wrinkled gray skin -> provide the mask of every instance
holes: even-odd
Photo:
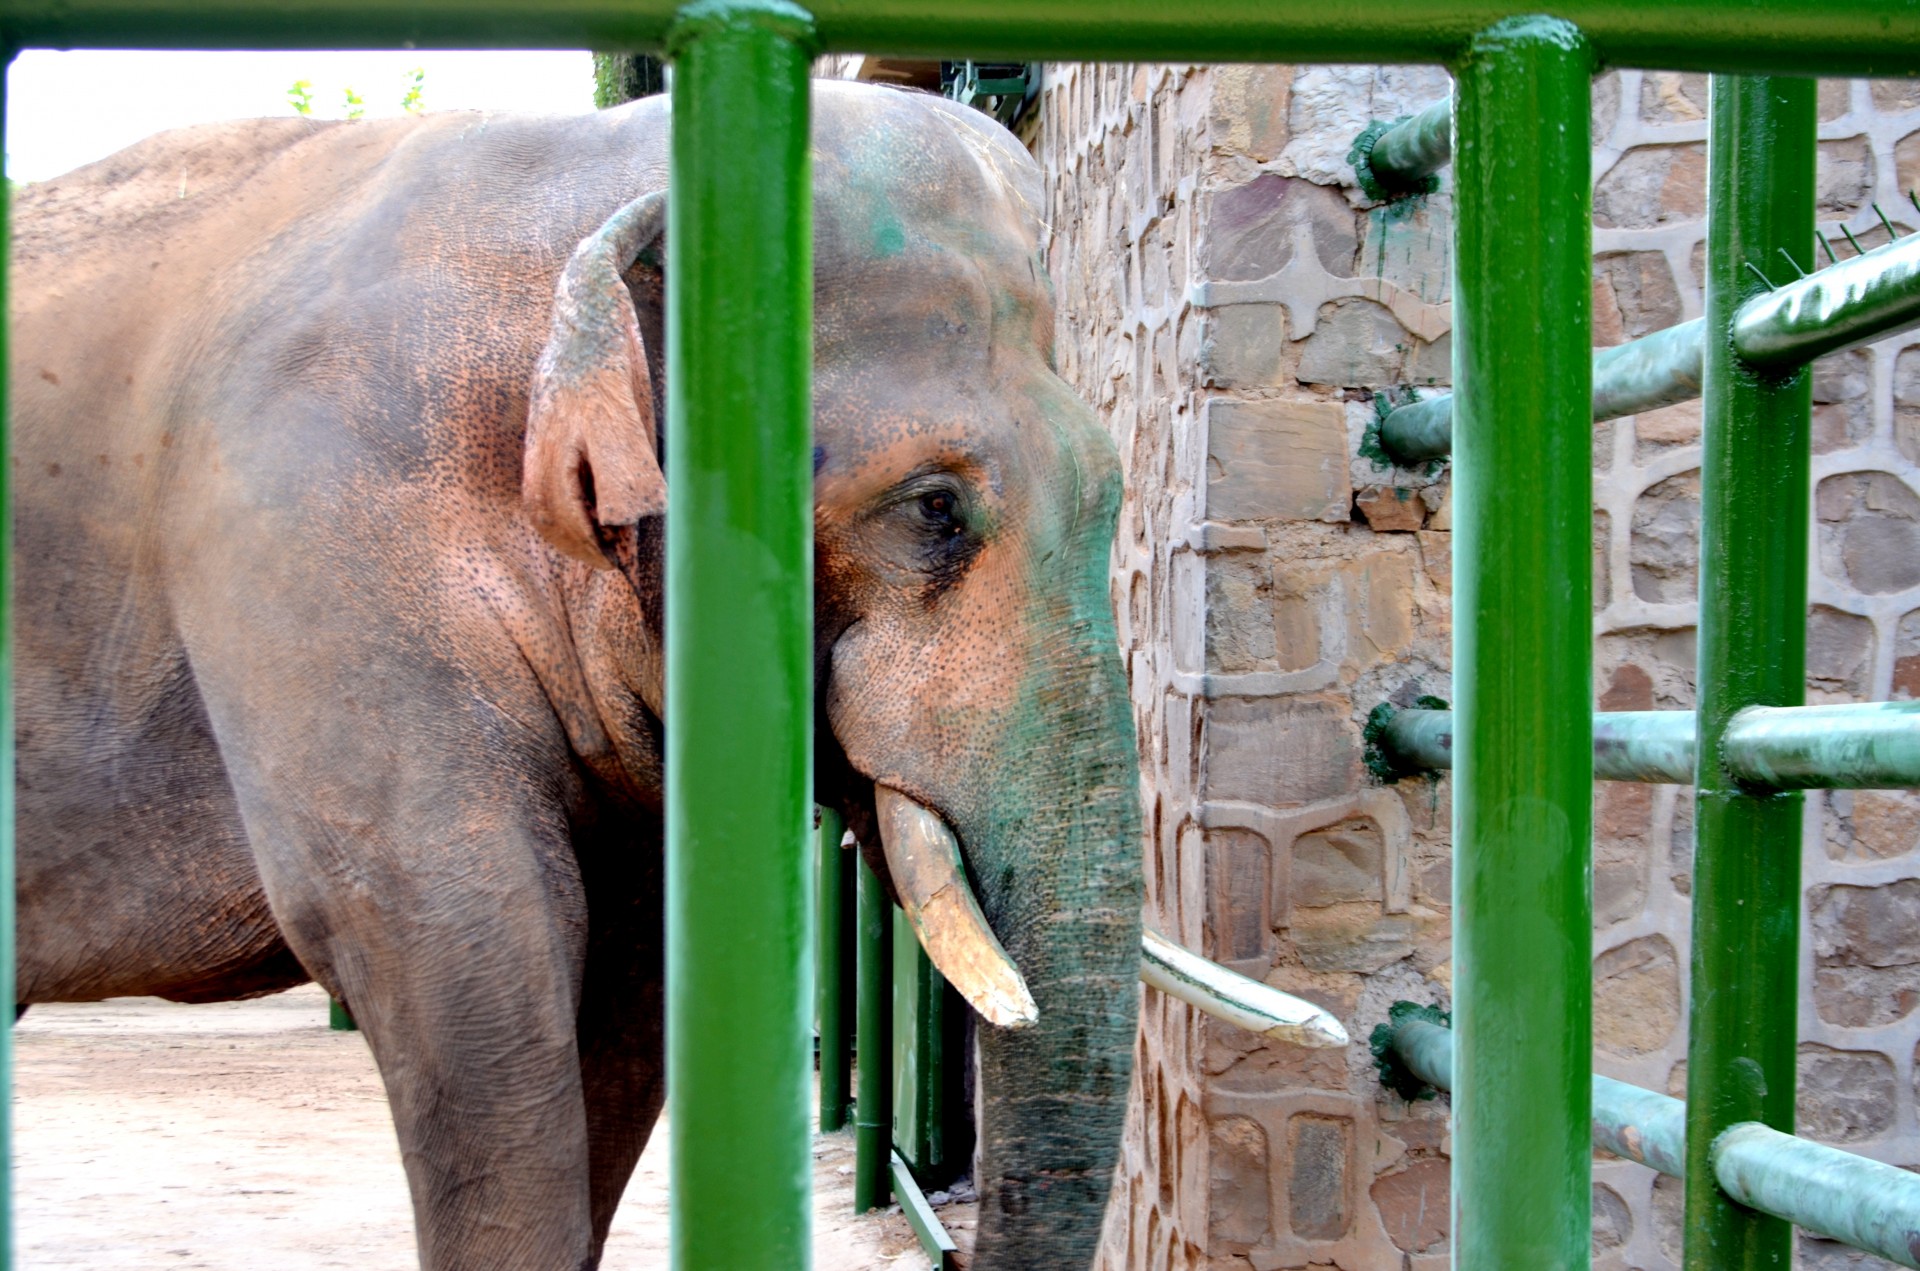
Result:
[[[16,220],[13,366],[16,479],[20,1002],[153,993],[188,1002],[236,998],[317,980],[354,1009],[386,1081],[415,1205],[422,1265],[442,1269],[590,1267],[662,1102],[661,663],[661,272],[671,238],[609,284],[639,315],[633,337],[592,331],[565,357],[540,363],[568,254],[626,203],[665,184],[666,106],[657,98],[584,119],[442,116],[336,125],[289,119],[171,133],[23,195]],[[1117,1151],[1134,1033],[1140,879],[1133,740],[1104,581],[1119,482],[1109,442],[1050,369],[1053,312],[1035,252],[1039,180],[1027,155],[983,119],[934,98],[824,84],[816,94],[819,798],[844,810],[874,860],[873,781],[886,781],[940,814],[958,835],[988,918],[1029,980],[1042,1022],[1019,1033],[981,1027],[980,1268],[1064,1268],[1090,1261]]]

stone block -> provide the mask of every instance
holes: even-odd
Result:
[[[1388,1235],[1396,1247],[1408,1253],[1424,1252],[1447,1240],[1450,1209],[1449,1163],[1445,1160],[1430,1158],[1414,1162],[1402,1171],[1375,1179],[1370,1193]]]
[[[1358,902],[1292,910],[1288,933],[1304,967],[1311,971],[1373,973],[1410,956],[1428,937],[1427,927],[1444,930],[1446,919],[1425,911],[1402,914],[1383,914],[1377,902]]]
[[[1291,1232],[1298,1238],[1312,1240],[1338,1240],[1346,1234],[1351,1221],[1349,1199],[1353,1125],[1351,1119],[1299,1113],[1288,1120],[1289,1161],[1288,1200]]]
[[[1851,821],[1855,841],[1872,856],[1884,859],[1906,854],[1920,845],[1920,793],[1907,790],[1861,790],[1853,792]]]
[[[1265,518],[1339,523],[1349,520],[1351,501],[1345,413],[1340,403],[1321,401],[1235,401],[1215,397],[1207,402],[1208,472],[1206,511],[1209,520],[1231,520]]]
[[[1682,305],[1671,267],[1664,253],[1652,251],[1601,254],[1595,261],[1595,344],[1619,343],[1661,330],[1682,320]]]
[[[1248,829],[1218,828],[1207,831],[1204,836],[1211,902],[1212,955],[1223,961],[1244,961],[1267,955],[1270,930],[1267,909],[1271,848],[1264,837]]]
[[[1202,797],[1211,800],[1239,800],[1285,807],[1329,799],[1350,793],[1358,787],[1360,750],[1356,730],[1343,701],[1331,697],[1307,696],[1279,698],[1228,698],[1214,702],[1206,714],[1203,764],[1206,786]]]
[[[1834,475],[1821,481],[1815,492],[1822,566],[1830,575],[1842,577],[1857,590],[1871,594],[1899,592],[1920,585],[1920,496],[1890,472],[1859,472]]]
[[[1375,387],[1401,380],[1401,367],[1413,340],[1390,311],[1374,301],[1350,297],[1321,306],[1313,332],[1301,344],[1301,358],[1296,374],[1301,383],[1356,388]]]
[[[1920,879],[1902,879],[1877,887],[1842,885],[1811,888],[1808,897],[1815,956],[1815,1006],[1824,1020],[1850,1027],[1866,1027],[1893,1022],[1910,1014],[1920,1002]]]
[[[1650,123],[1669,123],[1698,121],[1705,119],[1708,99],[1708,76],[1704,74],[1663,71],[1650,71],[1643,74],[1639,107],[1641,120]]]
[[[1679,221],[1699,220],[1704,217],[1706,160],[1704,144],[1693,143],[1682,145],[1657,145],[1636,147],[1620,158],[1595,186],[1593,207],[1595,228],[1650,228]]]
[[[1207,557],[1207,665],[1210,672],[1239,674],[1271,666],[1276,656],[1272,584],[1263,556],[1246,551]]]
[[[1653,679],[1645,669],[1635,663],[1626,663],[1616,667],[1609,677],[1607,687],[1599,699],[1600,709],[1604,711],[1641,711],[1653,709]]]
[[[1634,591],[1641,599],[1658,603],[1680,603],[1692,600],[1696,594],[1698,557],[1699,473],[1692,471],[1659,481],[1639,497],[1634,506],[1629,544],[1629,560]]]
[[[1654,452],[1675,446],[1697,444],[1701,431],[1701,405],[1695,400],[1640,413],[1634,420],[1636,446],[1646,451]]]
[[[1405,656],[1413,639],[1413,583],[1414,559],[1409,552],[1375,552],[1353,563],[1346,571],[1349,636],[1347,656],[1350,663],[1393,662]]]
[[[1633,1217],[1627,1204],[1615,1189],[1597,1182],[1593,1185],[1592,1224],[1592,1250],[1595,1255],[1625,1245],[1633,1233]]]
[[[1214,67],[1208,137],[1213,146],[1264,164],[1278,156],[1290,136],[1287,124],[1292,69],[1265,65],[1223,65]]]
[[[1866,677],[1870,674],[1874,640],[1874,627],[1870,619],[1825,606],[1814,606],[1809,613],[1806,653],[1806,664],[1809,683],[1812,687],[1834,693],[1861,696],[1867,691]]]
[[[1264,172],[1247,182],[1213,192],[1207,208],[1207,219],[1198,238],[1205,277],[1218,281],[1248,281],[1262,279],[1282,269],[1293,259],[1296,241],[1303,234],[1313,245],[1323,267],[1337,276],[1351,276],[1359,242],[1357,215],[1337,190],[1300,179]]]
[[[1207,385],[1224,388],[1272,387],[1282,384],[1284,353],[1287,342],[1287,327],[1284,307],[1278,304],[1259,303],[1227,305],[1211,310],[1205,323],[1200,352],[1200,371]]]
[[[1358,817],[1297,837],[1292,849],[1290,902],[1294,908],[1326,906],[1350,901],[1383,900],[1385,846],[1380,827],[1368,817]]]
[[[1869,202],[1874,183],[1874,166],[1868,138],[1858,137],[1828,140],[1818,143],[1816,169],[1816,217],[1822,220],[1846,220]],[[1888,211],[1897,216],[1895,208]]]
[[[1427,509],[1417,490],[1405,487],[1387,486],[1366,486],[1355,494],[1355,506],[1366,520],[1369,527],[1377,532],[1407,532],[1422,529]]]
[[[1632,940],[1600,954],[1594,961],[1594,1038],[1596,1047],[1615,1055],[1630,1057],[1657,1052],[1664,1047],[1680,1022],[1679,970],[1673,946],[1664,936],[1653,935]]]
[[[1214,1241],[1250,1246],[1265,1240],[1271,1229],[1268,1196],[1269,1153],[1265,1129],[1256,1121],[1246,1116],[1217,1117],[1209,1127],[1209,1234]]]
[[[1848,1051],[1803,1041],[1798,1048],[1796,1133],[1827,1143],[1856,1143],[1879,1137],[1892,1129],[1898,1096],[1894,1065],[1886,1055],[1871,1051]]]

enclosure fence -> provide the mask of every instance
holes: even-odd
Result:
[[[1749,710],[1766,707],[1791,727],[1803,697],[1810,343],[1781,354],[1744,339],[1752,327],[1833,328],[1840,318],[1790,306],[1774,321],[1755,316],[1782,252],[1800,262],[1812,253],[1814,84],[1788,75],[1920,75],[1920,0],[1562,0],[1547,13],[1501,0],[1194,0],[819,0],[809,11],[777,0],[279,0],[0,0],[0,42],[19,47],[516,47],[664,50],[673,62],[668,448],[675,468],[668,538],[669,1058],[673,1265],[692,1271],[792,1268],[807,1263],[813,867],[808,852],[811,779],[810,244],[807,68],[824,51],[980,59],[1445,63],[1456,79],[1449,137],[1457,224],[1451,447],[1454,465],[1454,1013],[1443,1073],[1453,1092],[1453,1265],[1474,1270],[1587,1266],[1595,1092],[1591,1061],[1590,860],[1595,733],[1591,690],[1590,435],[1596,389],[1591,327],[1589,83],[1603,65],[1713,71],[1707,305],[1699,340],[1705,428],[1700,704],[1689,741],[1700,799],[1689,1086],[1681,1138],[1662,1159],[1689,1179],[1684,1260],[1692,1269],[1787,1265],[1791,1232],[1778,1200],[1817,1175],[1792,1141],[1799,785],[1844,783],[1845,756],[1810,756],[1856,724],[1823,718],[1818,743],[1791,750],[1797,776],[1773,780]],[[12,950],[12,710],[10,678],[0,709],[0,919]],[[1885,1244],[1830,1224],[1820,1228],[1920,1266],[1920,1208],[1909,1191],[1876,1209]],[[1776,1183],[1760,1180],[1741,1144],[1758,1139]]]

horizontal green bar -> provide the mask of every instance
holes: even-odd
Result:
[[[1741,781],[1773,789],[1882,789],[1920,786],[1920,701],[1792,707],[1752,707],[1737,714],[1727,728],[1725,746],[1728,771]],[[1594,716],[1595,779],[1690,784],[1694,780],[1695,714],[1687,711],[1600,712]],[[1452,768],[1453,719],[1450,710],[1395,710],[1377,734],[1391,766],[1400,771],[1432,771]]]
[[[1733,326],[1734,351],[1753,364],[1775,367],[1802,365],[1823,355],[1912,327],[1920,321],[1920,236],[1909,236],[1848,259],[1749,300],[1738,309]]]
[[[1920,1175],[1853,1154],[1783,1133],[1753,1121],[1730,1126],[1712,1145],[1714,1173],[1722,1189],[1739,1203],[1910,1268],[1920,1268]]]
[[[1736,314],[1733,329],[1734,349],[1749,362],[1775,368],[1800,365],[1824,355],[1920,326],[1920,235],[1913,235],[1848,259],[1747,301]],[[1704,324],[1699,318],[1594,354],[1594,419],[1605,420],[1694,399],[1701,394]],[[1452,397],[1441,395],[1395,408],[1380,422],[1381,447],[1398,463],[1410,465],[1447,456],[1452,444]],[[1376,143],[1374,154],[1395,134],[1391,131]]]
[[[1298,61],[1370,63],[1442,62],[1458,57],[1472,36],[1507,18],[1539,12],[1531,0],[1380,0],[1360,7],[1317,0],[1204,0],[1172,6],[1160,0],[977,0],[940,6],[921,0],[818,0],[809,6],[824,50],[980,60]],[[7,0],[0,4],[0,36],[15,47],[340,48],[390,47],[659,49],[680,4],[661,0],[318,0]],[[1559,0],[1552,13],[1580,28],[1604,62],[1641,67],[1837,75],[1920,74],[1920,0],[1837,3],[1832,0],[1663,0]]]
[[[1749,1122],[1731,1127],[1716,1140],[1712,1153],[1715,1175],[1723,1190],[1735,1201],[1910,1268],[1920,1268],[1920,1175]],[[1593,1133],[1596,1146],[1676,1178],[1684,1177],[1685,1103],[1666,1095],[1597,1075],[1593,1079]],[[1393,1027],[1392,1050],[1409,1071],[1438,1090],[1451,1090],[1453,1037],[1449,1028],[1415,1017]]]
[[[1728,769],[1741,780],[1776,789],[1853,788],[1891,788],[1920,786],[1920,701],[1795,707],[1751,707],[1736,715],[1727,728],[1724,744]]]
[[[889,1165],[895,1197],[935,1271],[955,1271],[957,1246],[936,1215],[904,1160],[897,1151],[891,1153]]]
[[[1605,420],[1694,399],[1701,394],[1703,321],[1696,318],[1627,343],[1595,351],[1593,374],[1593,419]],[[1398,463],[1410,465],[1448,456],[1452,443],[1452,396],[1443,394],[1396,408],[1381,421],[1381,446]]]

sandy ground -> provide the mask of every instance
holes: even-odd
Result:
[[[16,1028],[15,1176],[19,1264],[24,1268],[188,1268],[230,1271],[409,1268],[416,1266],[411,1211],[386,1103],[371,1057],[359,1034],[329,1031],[325,995],[312,986],[245,1003],[182,1007],[150,998],[34,1007]],[[852,1140],[843,1133],[815,1138],[814,1266],[820,1271],[923,1270],[929,1265],[898,1210],[862,1218],[851,1214]],[[609,1271],[667,1266],[666,1125],[653,1136],[615,1222],[602,1266]],[[964,1228],[966,1206],[941,1215]]]

